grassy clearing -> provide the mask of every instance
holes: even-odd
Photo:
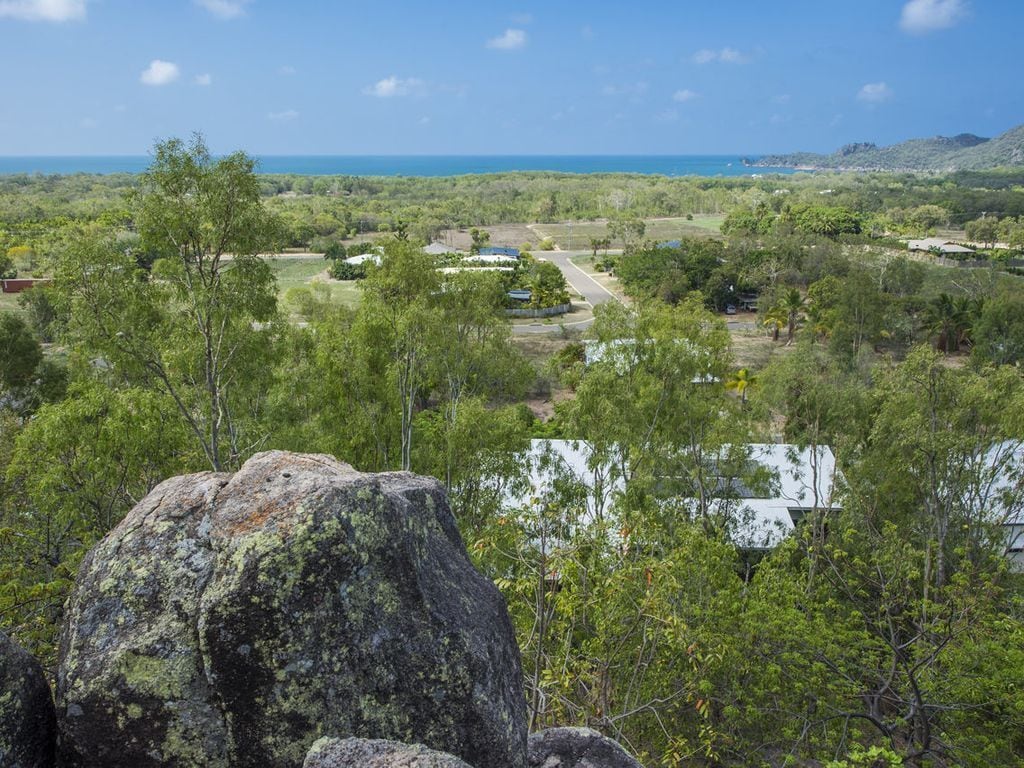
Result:
[[[645,219],[645,237],[658,241],[678,239],[684,237],[720,237],[720,229],[725,216],[708,214],[695,214],[691,220],[684,217]],[[578,250],[590,248],[590,238],[602,238],[608,235],[607,222],[603,221],[544,224],[533,225],[532,229],[542,237],[552,237],[560,248]],[[621,247],[621,242],[613,241],[613,247]]]
[[[326,273],[328,262],[321,257],[310,257],[306,258],[287,258],[279,259],[271,258],[268,262],[278,281],[279,300],[283,300],[288,291],[293,288],[308,287],[315,282],[320,282],[329,288],[333,300],[339,304],[353,308],[358,305],[360,298],[360,290],[354,282],[346,281],[336,281],[329,278]]]
[[[9,294],[0,292],[0,312],[5,312],[22,313],[23,311],[18,302],[18,294]]]

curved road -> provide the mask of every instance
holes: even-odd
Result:
[[[560,269],[574,292],[582,296],[587,304],[593,307],[604,302],[618,300],[611,292],[571,261],[571,257],[591,254],[590,250],[574,250],[572,251],[550,251],[535,255],[536,258],[548,260]],[[540,334],[557,332],[563,327],[583,330],[593,323],[593,318],[572,322],[552,324],[537,323],[529,324],[513,325],[513,334]]]

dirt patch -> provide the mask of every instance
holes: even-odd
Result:
[[[735,366],[739,368],[749,368],[755,371],[764,368],[772,357],[778,354],[786,354],[796,346],[786,346],[785,341],[777,342],[772,340],[770,333],[759,330],[730,330],[731,348]]]
[[[490,234],[489,246],[500,247],[513,247],[518,248],[525,243],[529,243],[533,246],[540,242],[540,237],[525,224],[504,224],[500,225],[478,227]],[[468,251],[472,244],[472,239],[469,233],[469,229],[453,229],[444,231],[437,240],[459,250]]]
[[[553,391],[546,397],[540,397],[530,398],[525,401],[526,405],[537,419],[544,422],[550,421],[555,416],[555,408],[557,404],[574,399],[575,393],[567,389],[558,389]]]

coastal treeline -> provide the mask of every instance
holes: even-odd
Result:
[[[512,173],[451,177],[365,177],[258,175],[259,193],[282,224],[282,246],[323,251],[335,243],[361,236],[402,232],[427,241],[447,230],[517,222],[609,221],[753,211],[761,228],[767,215],[778,216],[784,209],[813,210],[824,207],[860,223],[857,231],[878,234],[890,231],[922,237],[938,228],[959,228],[978,218],[1014,219],[1024,216],[1024,172],[1017,170],[964,172],[950,176],[899,174],[808,174],[710,178],[604,174]],[[68,226],[91,222],[130,227],[131,217],[124,195],[134,187],[134,177],[128,174],[51,176],[23,175],[0,176],[0,247],[27,247],[40,257],[58,251],[60,236]],[[616,246],[623,244],[622,236],[614,236]]]
[[[618,739],[648,765],[1016,766],[1024,759],[1024,589],[1003,525],[1021,512],[1024,445],[1024,338],[1016,276],[991,270],[945,271],[854,240],[865,233],[820,233],[782,227],[665,245],[638,238],[610,263],[633,300],[599,306],[587,339],[606,352],[596,358],[568,333],[550,353],[527,355],[511,336],[501,281],[492,273],[443,273],[412,230],[380,239],[381,265],[368,267],[354,309],[310,289],[296,324],[279,307],[274,276],[260,256],[290,241],[296,217],[309,222],[314,205],[364,205],[339,194],[282,197],[241,153],[217,160],[199,141],[158,144],[151,169],[86,214],[65,180],[28,179],[20,205],[39,205],[28,217],[9,216],[16,193],[3,193],[7,236],[38,238],[54,282],[28,292],[22,312],[0,314],[0,625],[53,669],[63,606],[85,553],[161,480],[187,471],[232,471],[254,453],[270,448],[330,453],[364,471],[409,469],[443,482],[470,554],[508,600],[522,652],[531,728],[586,724]],[[509,178],[367,181],[395,191],[389,217],[407,214],[406,184],[436,209],[475,186],[492,190],[466,222],[479,223],[503,205],[509,220],[532,220],[526,210],[554,192],[557,207],[579,195],[588,205],[632,184],[666,192],[665,211],[685,214],[684,194],[726,195],[732,208],[767,206],[778,221],[800,205],[844,208],[860,220],[909,208],[983,195],[946,180],[895,178],[887,203],[855,204],[858,193],[885,186],[879,177],[728,180],[544,177],[543,192],[498,191]],[[781,441],[816,455],[828,445],[838,461],[835,498],[811,500],[797,529],[772,549],[745,544],[743,491],[780,480],[752,463],[751,443]],[[566,473],[545,489],[530,486],[531,437],[582,440],[593,484]],[[762,359],[741,366],[720,305],[755,293]],[[558,400],[543,420],[530,408],[539,398]],[[1005,207],[1021,204],[1020,193],[1006,188]],[[621,210],[640,215],[640,193]]]

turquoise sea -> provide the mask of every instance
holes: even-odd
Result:
[[[678,156],[634,155],[498,155],[476,156],[466,155],[292,156],[267,155],[258,157],[258,172],[269,174],[388,176],[443,176],[520,171],[546,171],[572,173],[633,173],[672,176],[746,176],[771,173],[792,173],[793,169],[744,167],[741,155],[682,155]],[[0,174],[65,174],[84,173],[95,174],[136,173],[145,169],[152,159],[148,156],[0,156]]]

